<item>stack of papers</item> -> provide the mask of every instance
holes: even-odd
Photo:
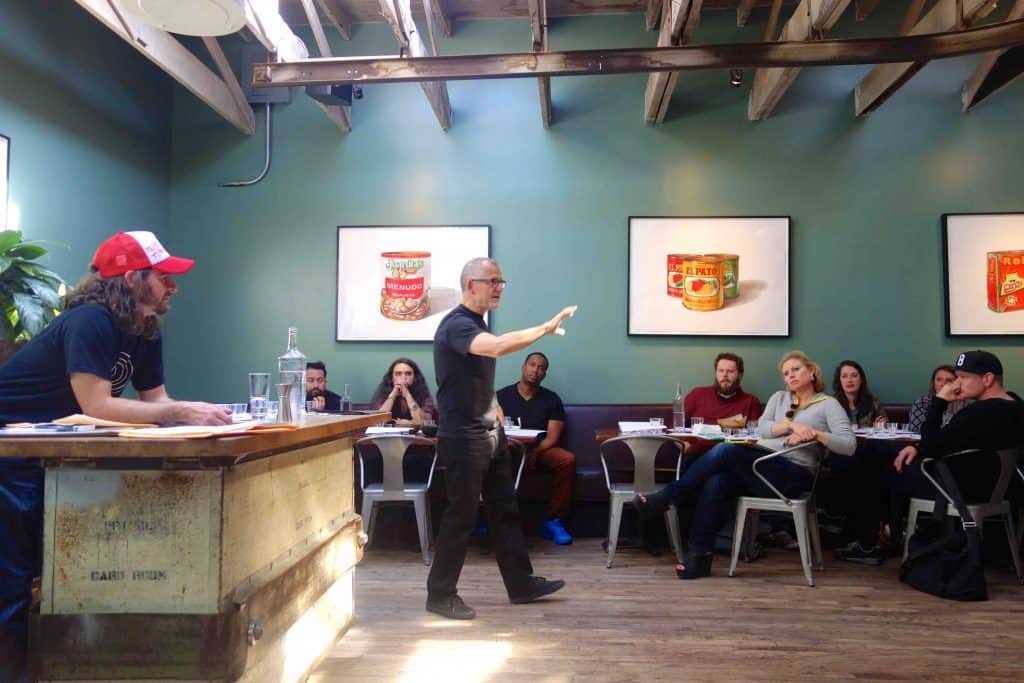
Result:
[[[409,434],[413,431],[413,427],[395,427],[374,426],[366,428],[366,435],[382,435]]]
[[[664,426],[653,425],[648,421],[641,422],[637,421],[618,421],[619,430],[622,435],[655,434],[661,434],[664,430]]]
[[[135,429],[119,432],[119,437],[136,438],[163,439],[194,439],[236,435],[244,433],[258,433],[282,431],[293,431],[298,429],[297,425],[289,423],[261,423],[250,421],[250,422],[216,426],[186,425]]]
[[[513,428],[504,430],[507,437],[524,440],[537,439],[542,434],[547,433],[543,430],[538,430],[519,428]]]
[[[699,424],[693,426],[691,430],[692,434],[706,438],[714,436],[723,436],[723,430],[718,424]]]

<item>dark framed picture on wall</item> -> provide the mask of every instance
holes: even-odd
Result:
[[[990,213],[986,214],[943,214],[943,244],[947,335],[1024,335],[1024,213]]]
[[[9,177],[9,161],[10,139],[0,133],[0,231],[8,230],[8,199]]]
[[[463,266],[472,258],[489,256],[490,225],[467,226],[340,226],[337,237],[337,341],[432,341],[438,325],[445,314],[460,302],[461,292],[459,279]]]
[[[789,336],[790,217],[630,217],[628,228],[628,290],[627,331],[629,335]]]

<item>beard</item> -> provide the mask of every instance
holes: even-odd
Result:
[[[715,384],[717,393],[723,396],[732,396],[740,392],[740,384],[738,381],[727,387],[721,383],[717,382]]]

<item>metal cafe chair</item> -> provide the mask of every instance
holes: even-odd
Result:
[[[623,509],[625,504],[632,505],[634,497],[638,494],[646,494],[655,491],[658,487],[655,480],[655,463],[657,455],[662,446],[669,444],[678,450],[675,468],[675,478],[679,477],[685,445],[678,440],[667,436],[657,435],[617,436],[602,442],[600,448],[600,455],[610,499],[607,560],[606,568],[612,567],[617,545]],[[633,457],[633,482],[613,483],[609,473],[607,451],[611,445],[618,443],[625,445]],[[665,519],[671,543],[678,562],[683,562],[678,516],[675,504],[671,504],[665,512]]]
[[[1019,448],[1009,448],[996,451],[1000,461],[1000,473],[988,502],[966,506],[981,532],[984,519],[992,517],[1003,519],[1014,566],[1018,580],[1024,581],[1019,544],[1019,538],[1015,530],[1011,503],[1004,498],[1014,473],[1018,470]],[[934,500],[911,498],[909,506],[904,545],[903,558],[907,556],[907,542],[916,529],[918,514],[934,511]],[[922,461],[922,472],[948,502],[946,516],[960,517],[952,500],[948,493],[928,471],[926,465],[934,459],[928,458]],[[969,449],[952,454],[946,457],[952,457],[979,453],[979,449]]]
[[[424,563],[430,566],[431,560],[430,550],[431,532],[428,492],[431,485],[437,456],[434,450],[426,482],[408,482],[404,481],[403,462],[409,448],[415,446],[428,446],[433,450],[433,441],[420,437],[405,435],[378,435],[361,438],[355,443],[360,459],[360,485],[363,495],[361,514],[365,522],[368,539],[372,541],[378,507],[376,503],[395,501],[407,501],[414,505],[418,532]],[[381,453],[383,478],[380,483],[366,484],[364,480],[365,466],[364,446],[373,444]]]
[[[760,511],[782,512],[792,514],[804,573],[808,586],[814,587],[811,558],[812,551],[819,569],[824,569],[814,493],[822,461],[819,455],[810,491],[798,498],[788,498],[757,470],[760,463],[806,447],[806,443],[796,446],[769,453],[756,459],[752,464],[753,473],[776,495],[769,497],[742,496],[738,498],[732,550],[728,576],[734,576],[741,547],[745,543],[744,531],[748,528],[757,532]]]

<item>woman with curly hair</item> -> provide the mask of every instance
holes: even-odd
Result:
[[[373,408],[390,413],[396,424],[419,427],[425,418],[437,420],[437,409],[424,376],[417,364],[412,359],[401,357],[392,362],[377,388],[371,400]]]

